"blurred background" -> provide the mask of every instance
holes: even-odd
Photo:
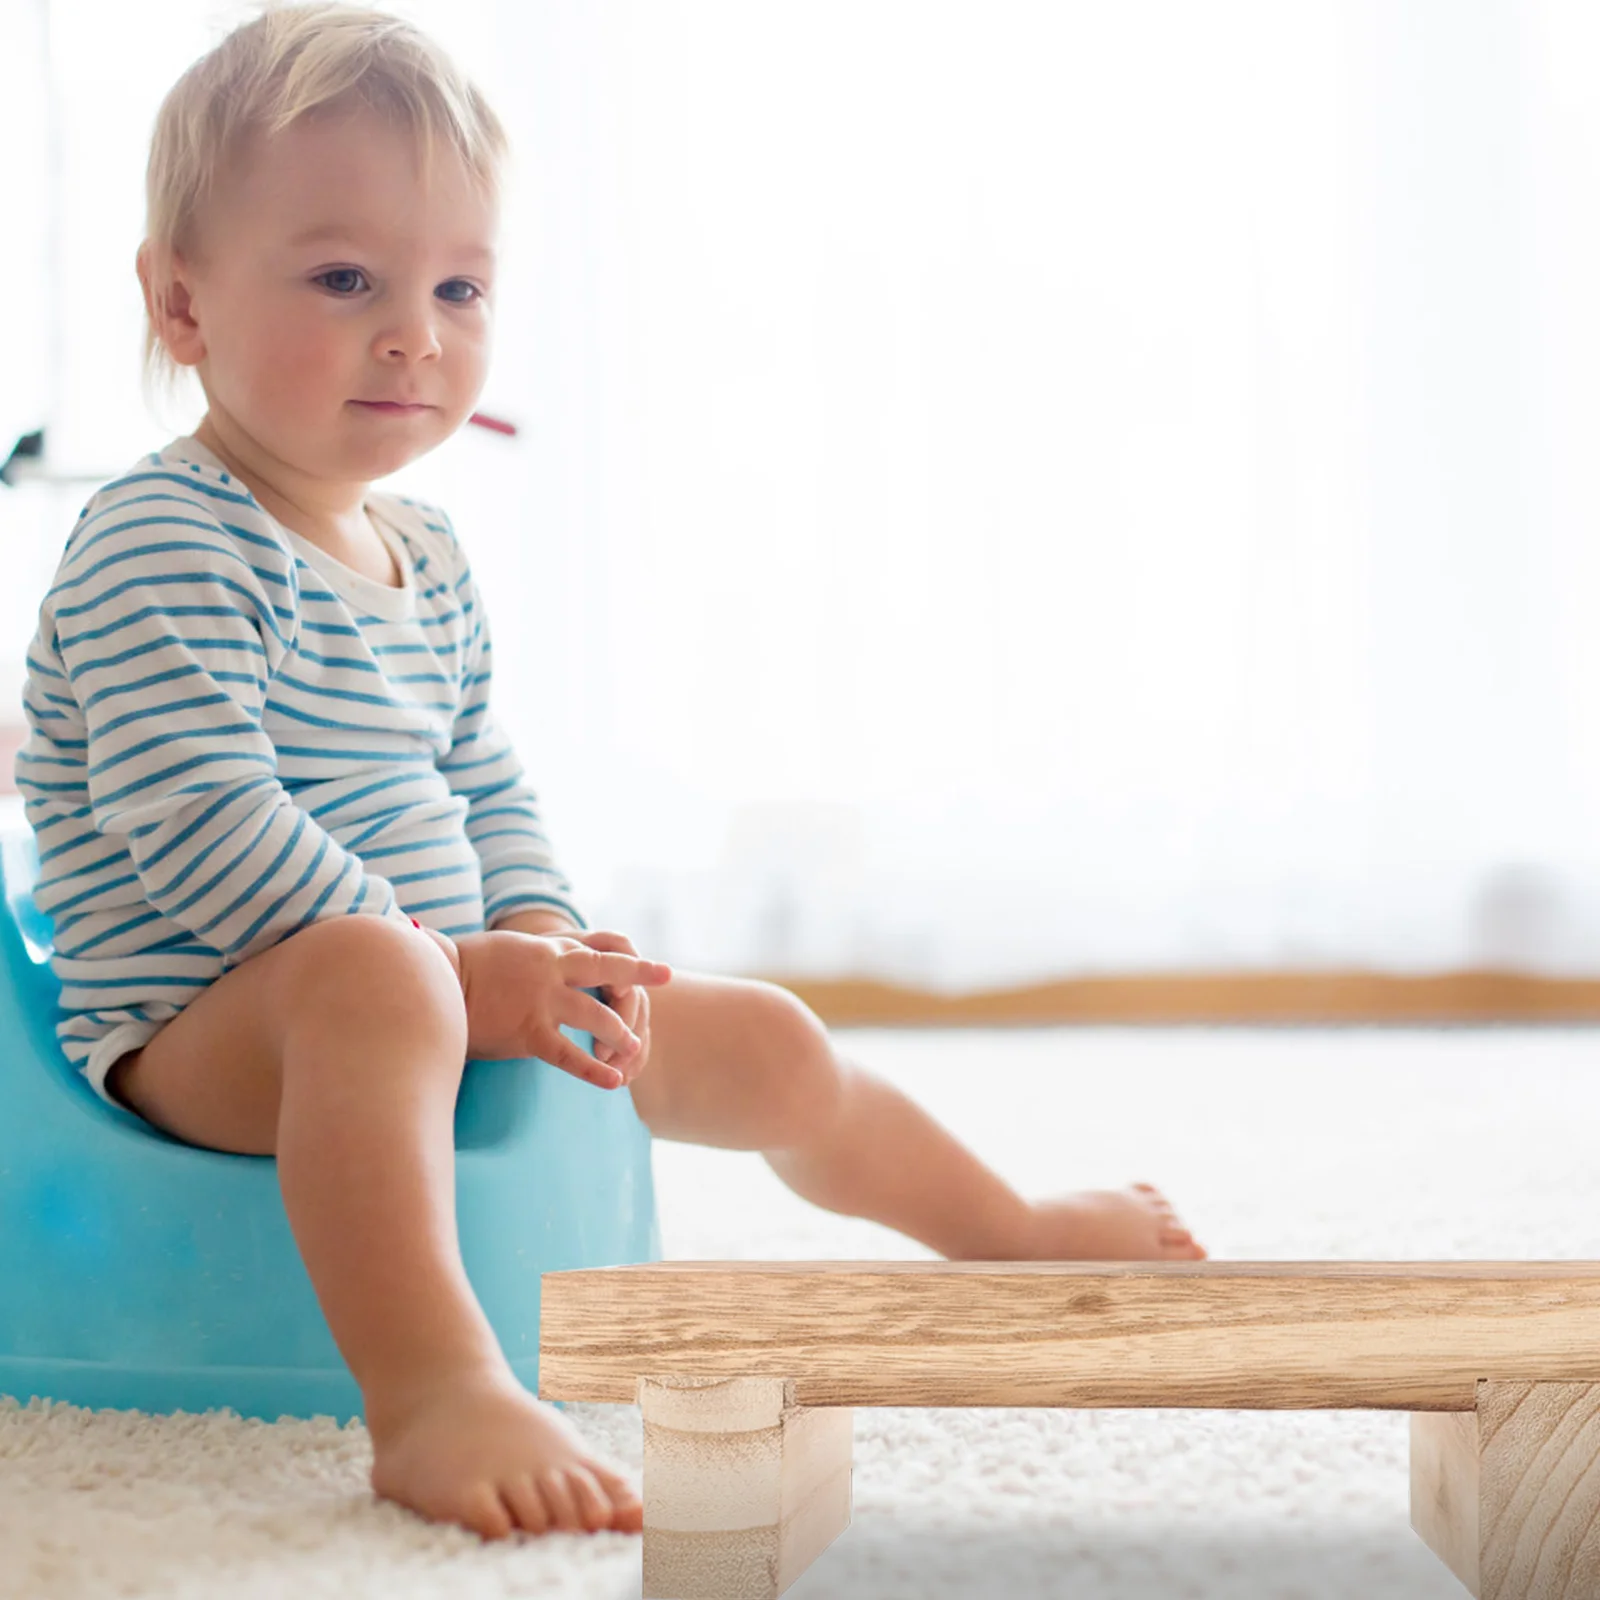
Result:
[[[1577,0],[649,0],[393,0],[477,79],[511,132],[494,364],[479,409],[516,425],[515,438],[472,427],[383,485],[446,505],[475,560],[496,632],[497,699],[590,920],[681,966],[791,980],[837,1020],[960,1016],[964,998],[990,996],[988,1016],[1600,1015],[1600,6]],[[197,423],[204,407],[152,416],[139,389],[144,165],[156,106],[184,67],[257,8],[221,0],[0,0],[0,288],[9,311],[0,368],[0,459],[33,434],[0,483],[0,706],[15,742],[23,654],[65,537],[94,487]]]

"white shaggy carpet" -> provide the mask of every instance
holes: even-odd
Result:
[[[1215,1259],[1556,1259],[1600,1257],[1600,1191],[1593,1154],[1600,1113],[1599,1035],[1579,1030],[1045,1030],[837,1033],[840,1049],[902,1084],[1026,1192],[1114,1186],[1142,1178],[1161,1185]],[[1466,1592],[1408,1528],[1406,1417],[1387,1413],[857,1410],[853,1526],[789,1592],[799,1600],[953,1600],[957,1597],[1258,1600],[1458,1600]],[[370,1496],[365,1431],[316,1422],[248,1423],[228,1413],[162,1418],[0,1400],[0,1595],[40,1600],[156,1595],[171,1600],[549,1596],[609,1600],[639,1595],[640,1542],[617,1535],[560,1536],[495,1545],[423,1521]],[[666,1249],[672,1257],[850,1258],[929,1254],[883,1229],[819,1212],[790,1194],[755,1156],[658,1144],[655,1168]],[[633,1407],[573,1406],[579,1428],[637,1473],[641,1430]]]

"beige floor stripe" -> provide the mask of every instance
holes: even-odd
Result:
[[[1429,1024],[1510,1022],[1600,1023],[1600,979],[1556,979],[1485,969],[1414,977],[1362,972],[1297,972],[1154,974],[1065,979],[1010,989],[948,994],[863,979],[770,978],[799,994],[824,1021],[834,1026],[1129,1024]]]

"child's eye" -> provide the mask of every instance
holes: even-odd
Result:
[[[311,281],[321,283],[329,279],[351,276],[364,277],[358,269],[340,268],[320,274]]]
[[[358,269],[348,268],[337,268],[320,274],[312,281],[326,284],[338,297],[348,297],[345,291],[327,280],[350,277],[364,278],[364,274]],[[440,288],[461,287],[471,292],[467,295],[459,297],[452,295],[444,296],[448,304],[467,305],[483,297],[477,286],[466,280],[450,280]],[[353,285],[348,287],[353,290]]]

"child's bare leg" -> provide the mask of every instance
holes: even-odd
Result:
[[[712,977],[677,971],[671,984],[651,992],[650,1056],[631,1088],[639,1114],[657,1137],[757,1151],[795,1192],[828,1210],[878,1221],[953,1259],[1199,1259],[1205,1255],[1159,1191],[1144,1183],[1116,1191],[1087,1191],[1034,1202],[1026,1201],[912,1099],[879,1078],[837,1056],[825,1027],[795,996],[775,986],[749,980]]]
[[[455,1226],[453,1113],[465,1056],[466,1020],[460,988],[445,956],[427,936],[368,915],[317,922],[223,976],[113,1073],[108,1086],[147,1119],[188,1142],[247,1153],[275,1153],[288,1219],[335,1340],[361,1389],[374,1451],[373,1488],[423,1514],[499,1538],[514,1530],[638,1528],[639,1499],[622,1478],[590,1455],[565,1419],[530,1395],[512,1373],[464,1274]]]
[[[1160,1192],[1146,1183],[1118,1191],[1085,1191],[1041,1201],[1026,1201],[902,1091],[848,1061],[837,1060],[841,1089],[839,1114],[829,1131],[791,1146],[763,1150],[770,1167],[797,1193],[830,1210],[883,1222],[952,1259],[981,1260],[1036,1259],[1196,1259],[1204,1255]]]

